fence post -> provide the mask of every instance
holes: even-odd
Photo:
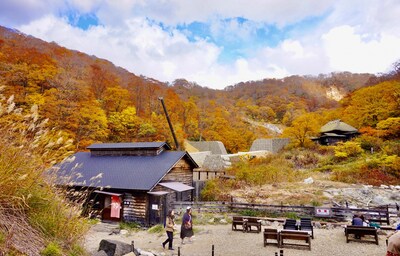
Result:
[[[285,251],[281,250],[280,251],[280,256],[284,256],[283,252]]]
[[[212,256],[214,256],[214,245],[212,245]]]
[[[180,256],[180,247],[178,247],[178,256]]]
[[[133,253],[135,248],[134,245],[134,241],[131,241],[131,250]]]

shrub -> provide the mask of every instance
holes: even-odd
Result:
[[[245,210],[241,210],[239,213],[240,215],[245,216],[249,216],[254,217],[261,216],[263,215],[261,211],[258,210],[246,209]]]
[[[240,181],[243,181],[251,185],[263,185],[268,183],[289,182],[293,181],[297,175],[293,168],[291,162],[287,160],[284,156],[274,155],[263,158],[255,159],[251,162],[245,161],[237,163],[231,168],[231,172],[235,175],[236,179]]]
[[[294,212],[288,212],[284,214],[286,218],[293,219],[298,219],[300,218],[298,214]]]
[[[335,157],[339,159],[344,159],[350,157],[355,157],[361,154],[363,151],[359,143],[352,141],[348,141],[343,143],[341,142],[339,142],[335,147]]]
[[[41,255],[46,256],[62,256],[62,250],[60,248],[58,244],[51,242],[46,247],[46,248],[41,251]]]
[[[69,249],[68,256],[84,256],[88,255],[86,251],[82,246],[78,245],[74,245],[70,250]]]

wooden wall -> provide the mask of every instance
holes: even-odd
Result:
[[[124,194],[123,203],[123,217],[124,221],[133,222],[133,221],[143,223],[147,223],[148,215],[148,197],[146,193],[142,192],[143,193],[139,193],[135,192],[137,193],[128,193]]]
[[[171,170],[162,180],[161,182],[178,182],[191,186],[193,185],[193,170],[187,160],[183,159],[181,159]]]

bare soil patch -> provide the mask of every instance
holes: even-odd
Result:
[[[177,231],[174,236],[174,243],[175,251],[171,251],[162,248],[161,244],[166,238],[166,234],[151,234],[145,230],[126,234],[110,234],[113,228],[118,227],[107,224],[100,223],[93,226],[86,237],[85,246],[88,251],[94,253],[98,248],[99,244],[102,239],[109,239],[122,241],[130,244],[133,240],[136,248],[151,252],[157,255],[178,255],[178,246],[182,256],[210,256],[212,245],[214,245],[216,256],[241,256],[245,255],[252,256],[269,255],[273,256],[280,249],[275,246],[270,245],[263,247],[263,237],[262,233],[246,233],[231,230],[231,225],[205,225],[195,227],[195,235],[193,243],[186,243],[182,245]],[[379,235],[379,244],[354,242],[346,243],[346,241],[343,228],[340,227],[332,229],[315,229],[315,239],[313,239],[311,244],[312,250],[310,251],[304,249],[290,248],[283,248],[285,256],[303,255],[307,256],[334,255],[350,255],[354,256],[361,255],[370,256],[385,255],[386,249],[386,235]]]

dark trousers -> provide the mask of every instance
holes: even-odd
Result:
[[[172,247],[173,241],[173,232],[169,231],[166,231],[168,237],[163,243],[164,246],[165,244],[169,243],[169,249],[173,248]]]

